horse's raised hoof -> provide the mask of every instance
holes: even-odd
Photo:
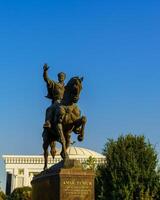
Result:
[[[79,142],[80,140],[80,142],[83,141],[84,137],[83,139],[83,136],[79,135],[77,138]]]

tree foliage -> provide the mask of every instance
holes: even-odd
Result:
[[[103,200],[107,199],[112,200],[134,200],[136,199],[141,200],[143,199],[148,200],[157,199],[156,195],[159,187],[159,175],[157,171],[157,154],[154,148],[150,143],[150,142],[145,140],[144,136],[135,136],[130,134],[125,136],[120,136],[117,141],[113,140],[108,140],[105,146],[103,153],[106,157],[106,161],[107,161],[105,165],[100,167],[97,172],[96,184],[97,190],[96,189],[97,200]]]
[[[6,196],[3,191],[0,190],[0,200],[6,200]]]
[[[23,187],[21,188],[16,188],[11,194],[8,198],[8,200],[31,200],[31,191],[33,190],[29,187]]]
[[[90,156],[89,156],[87,160],[85,160],[82,164],[84,169],[88,169],[95,170],[96,166],[96,159],[94,157]]]

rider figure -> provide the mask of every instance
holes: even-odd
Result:
[[[45,122],[43,127],[46,128],[51,128],[51,119],[53,110],[55,106],[55,105],[60,104],[62,99],[63,99],[64,92],[65,90],[65,86],[64,81],[66,77],[66,74],[62,72],[58,73],[58,82],[56,82],[52,80],[49,79],[48,74],[47,72],[49,68],[47,64],[44,64],[43,70],[43,76],[45,83],[46,81],[48,93],[46,97],[52,100],[52,104],[51,105],[46,111],[46,117]]]

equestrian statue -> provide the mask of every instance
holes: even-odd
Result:
[[[60,154],[63,160],[68,159],[67,149],[70,145],[71,141],[70,140],[72,131],[79,136],[77,136],[78,141],[82,141],[84,137],[84,130],[86,122],[86,117],[81,115],[80,111],[77,105],[82,88],[83,76],[82,78],[78,77],[72,77],[65,86],[64,82],[66,77],[65,73],[61,72],[58,75],[58,82],[51,80],[48,76],[48,70],[49,68],[47,64],[44,64],[43,71],[43,76],[45,83],[46,81],[48,93],[46,97],[52,100],[51,106],[48,107],[46,111],[45,122],[43,126],[43,135],[42,133],[43,141],[44,159],[45,161],[44,166],[44,170],[47,169],[48,157],[48,148],[50,145],[50,152],[54,160],[56,153],[56,142],[58,142],[62,145],[62,149]]]

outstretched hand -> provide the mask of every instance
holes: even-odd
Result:
[[[43,70],[46,71],[49,69],[49,66],[45,63],[43,67]]]

